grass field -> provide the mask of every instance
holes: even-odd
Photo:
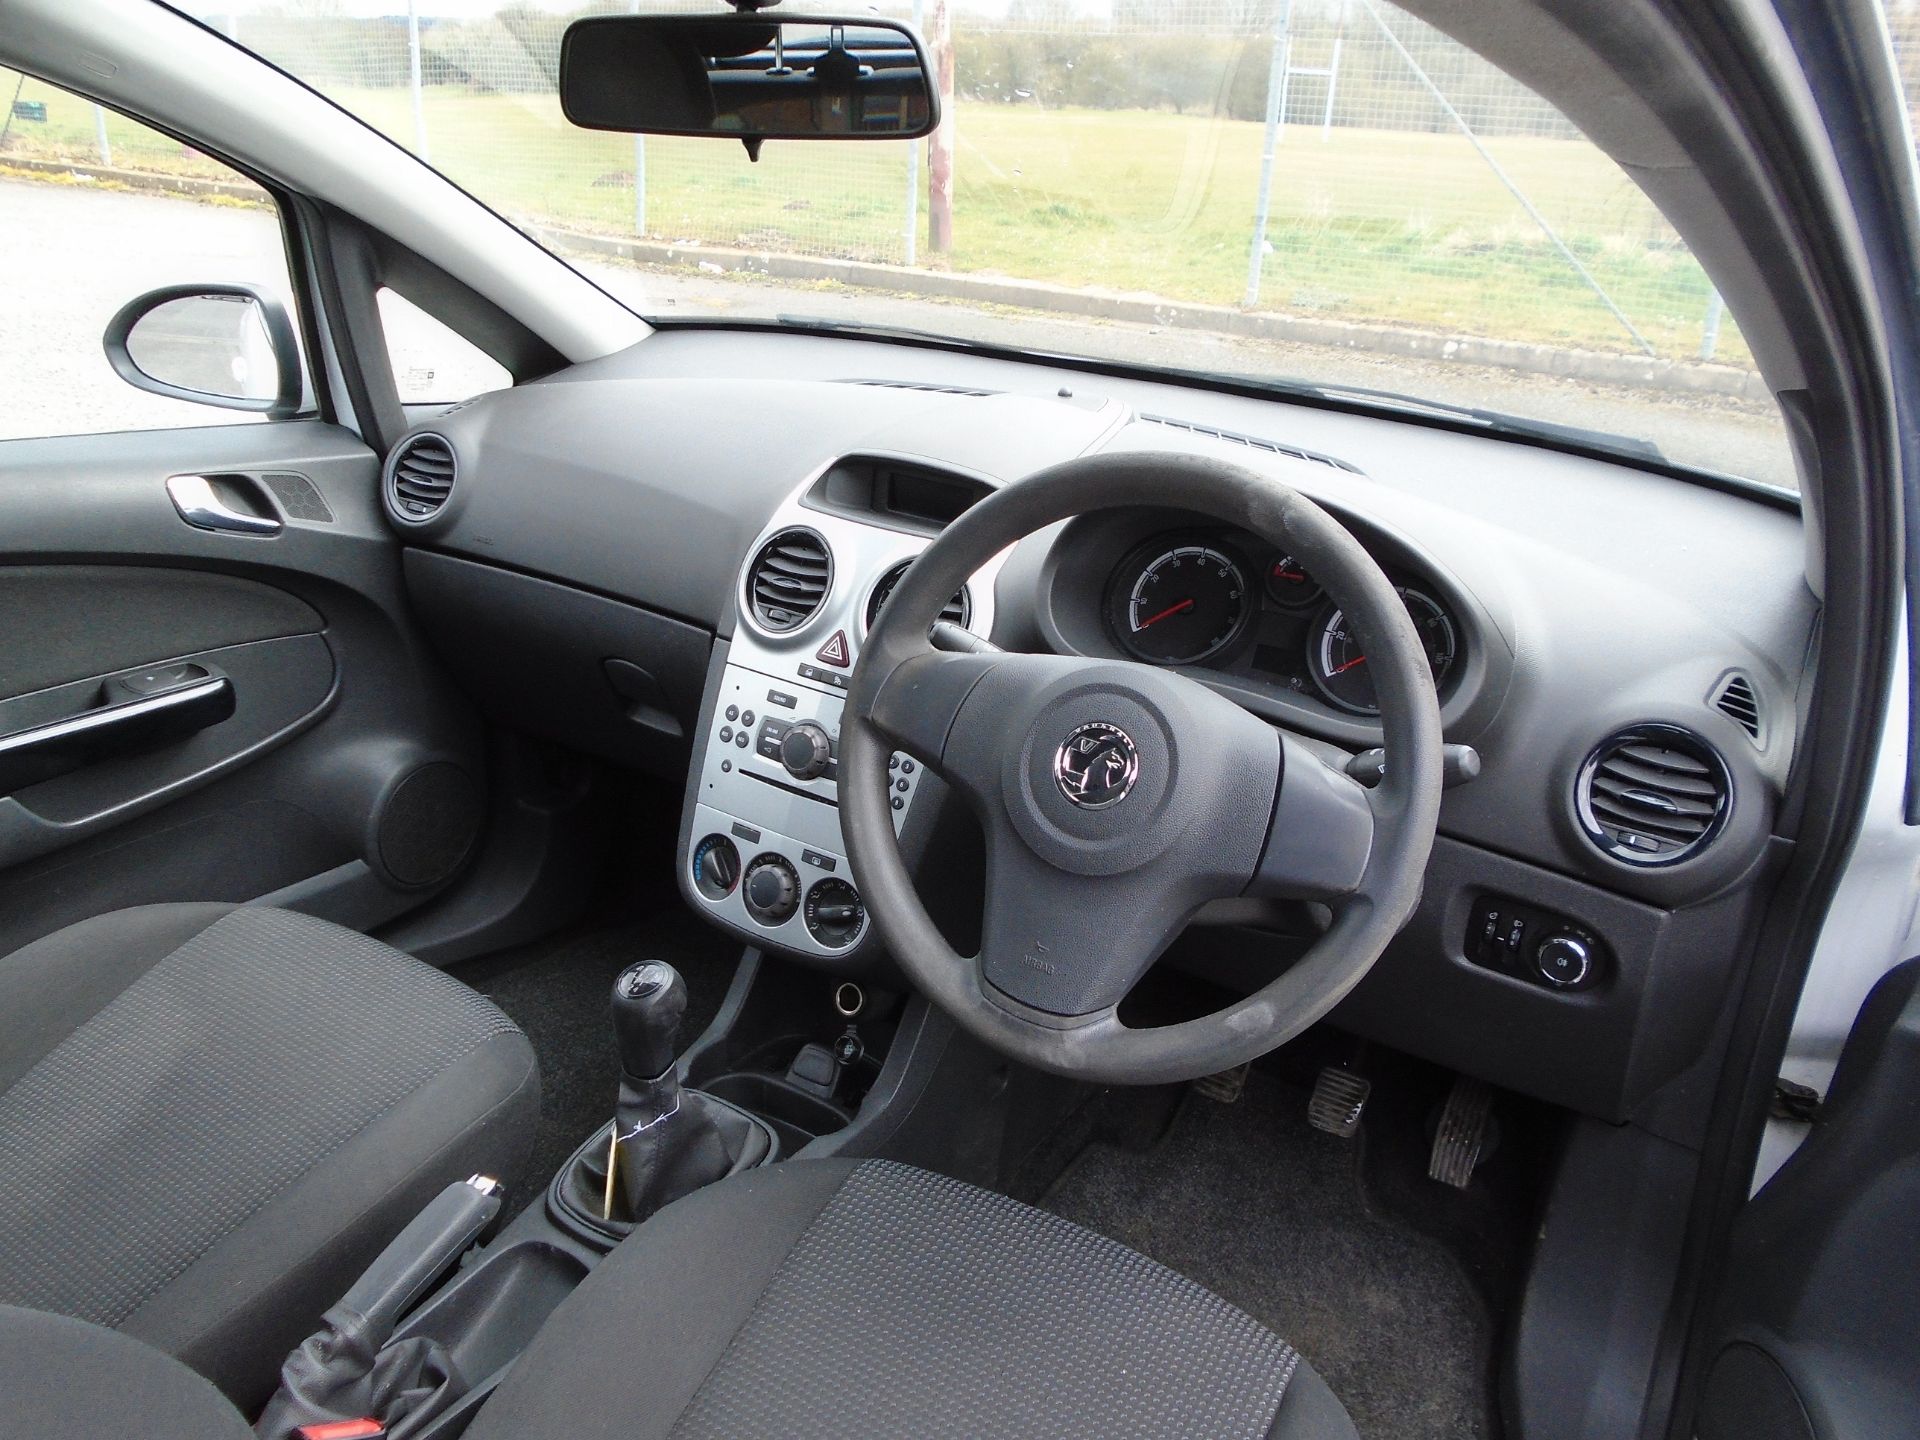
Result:
[[[1584,348],[1633,350],[1631,338],[1461,136],[1338,128],[1326,144],[1312,128],[1293,126],[1278,153],[1260,308]],[[1244,295],[1262,136],[1259,124],[1155,112],[1059,111],[961,102],[956,108],[955,248],[947,255],[926,254],[924,178],[918,219],[920,263],[1205,303],[1238,304]],[[731,142],[651,138],[645,142],[647,233],[655,238],[886,261],[905,255],[907,145],[769,143],[756,166]],[[634,231],[634,141],[566,127],[552,98],[430,88],[424,98],[429,158],[449,176],[510,216],[623,235]],[[1628,178],[1590,144],[1550,139],[1491,139],[1489,150],[1663,357],[1696,357],[1710,294],[1704,274]],[[96,159],[93,109],[29,79],[23,97],[47,102],[47,123],[15,122],[6,152]],[[205,174],[212,166],[114,116],[107,132],[118,165]],[[415,134],[407,91],[340,92],[334,97],[404,144]],[[1715,358],[1747,364],[1746,348],[1727,321]]]

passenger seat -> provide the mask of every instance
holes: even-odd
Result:
[[[184,1360],[251,1414],[273,1390],[280,1362],[395,1233],[447,1184],[481,1171],[509,1183],[523,1166],[539,1111],[539,1076],[529,1041],[501,1011],[466,985],[381,943],[321,920],[288,911],[218,904],[175,904],[124,910],[83,921],[0,958],[0,1302],[112,1327]]]

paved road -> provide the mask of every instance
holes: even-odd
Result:
[[[664,314],[749,316],[795,313],[918,328],[1035,350],[1078,352],[1179,368],[1277,375],[1392,390],[1619,433],[1651,436],[1673,459],[1787,485],[1794,483],[1781,427],[1771,409],[1726,399],[1625,390],[1507,371],[1134,325],[693,272],[639,269],[581,261],[580,268],[639,311]],[[285,290],[277,231],[269,215],[173,198],[0,180],[0,437],[146,425],[221,423],[223,413],[143,395],[124,385],[107,367],[97,338],[119,304],[155,285],[196,280],[255,280]]]

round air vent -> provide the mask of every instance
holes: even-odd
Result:
[[[884,573],[869,595],[865,615],[865,626],[870,629],[911,562],[903,560]],[[971,621],[971,603],[968,589],[964,586],[941,610],[938,619],[948,621],[965,628]]]
[[[1697,735],[1676,725],[1644,724],[1619,732],[1598,745],[1580,768],[1574,796],[1577,815],[1590,842],[1613,859],[1640,866],[1672,865],[1699,853],[1721,832],[1731,804],[1731,779],[1722,756]]]
[[[832,555],[820,534],[801,526],[779,531],[761,546],[748,567],[745,580],[745,596],[752,619],[766,632],[781,634],[798,629],[820,609],[832,585]]]
[[[397,519],[410,524],[423,523],[438,514],[451,496],[456,474],[456,458],[450,442],[438,434],[420,433],[406,438],[395,449],[387,462],[386,493],[390,510]]]

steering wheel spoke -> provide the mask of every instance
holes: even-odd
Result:
[[[1308,747],[1282,733],[1283,779],[1277,794],[1266,844],[1247,893],[1265,897],[1333,902],[1357,893],[1365,880],[1377,829],[1373,792],[1320,760]]]
[[[937,773],[946,774],[945,755],[952,724],[972,690],[1006,658],[1001,652],[955,653],[927,648],[899,662],[880,681],[866,718],[893,748],[912,756]]]

